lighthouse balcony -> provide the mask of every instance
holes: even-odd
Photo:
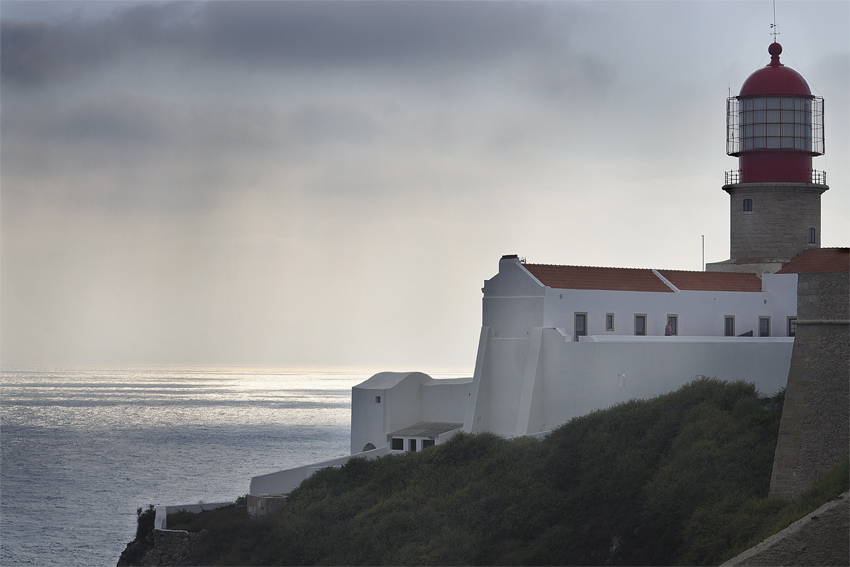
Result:
[[[741,183],[741,172],[740,168],[735,170],[725,171],[725,181],[724,185],[733,185]],[[827,181],[826,172],[822,170],[817,170],[811,169],[811,177],[810,184],[827,185]]]

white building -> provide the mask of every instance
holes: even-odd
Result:
[[[483,321],[473,379],[435,380],[421,373],[381,373],[352,389],[352,453],[399,443],[407,428],[423,421],[443,423],[443,436],[459,423],[468,432],[489,431],[506,436],[525,435],[551,430],[569,419],[634,398],[645,398],[671,391],[699,376],[754,382],[762,392],[772,393],[785,386],[793,343],[793,323],[796,313],[797,274],[766,274],[585,267],[525,264],[514,255],[501,258],[498,273],[483,288]]]

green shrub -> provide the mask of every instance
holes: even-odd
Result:
[[[292,492],[283,508],[258,520],[249,519],[243,507],[209,511],[185,521],[186,529],[207,529],[191,558],[196,564],[267,565],[327,565],[676,564],[717,564],[764,531],[789,509],[784,502],[765,499],[768,489],[784,392],[762,399],[752,384],[703,379],[651,400],[631,401],[569,421],[542,440],[523,438],[507,440],[491,434],[459,434],[429,451],[372,460],[352,459],[344,467],[319,470]],[[847,481],[847,468],[826,478],[812,500],[818,501]]]

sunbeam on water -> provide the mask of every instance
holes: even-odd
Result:
[[[228,501],[247,492],[250,477],[349,454],[350,388],[376,372],[372,369],[138,368],[120,369],[3,370],[0,385],[0,447],[2,451],[0,487],[0,565],[112,565],[135,532],[135,509],[146,505]],[[464,373],[444,372],[433,377],[460,376]]]

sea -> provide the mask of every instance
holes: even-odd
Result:
[[[0,565],[7,567],[25,565],[50,566],[114,566],[125,546],[135,536],[137,507],[232,501],[248,492],[250,477],[349,455],[351,387],[373,375],[378,369],[153,367],[128,368],[3,369],[0,373]],[[435,378],[468,376],[470,371],[443,369],[428,373]]]

